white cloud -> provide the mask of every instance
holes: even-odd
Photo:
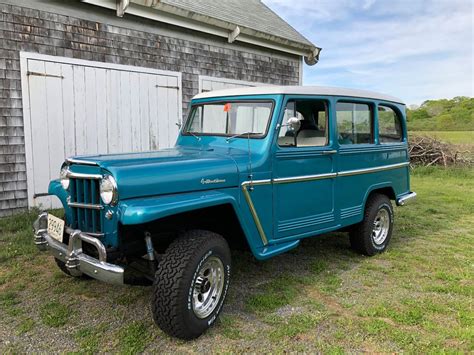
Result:
[[[263,0],[316,45],[323,47],[320,63],[313,67],[305,66],[305,85],[316,84],[347,86],[383,91],[399,96],[409,103],[419,103],[425,99],[463,95],[473,96],[473,6],[470,0],[387,1],[383,0],[348,1],[350,0],[307,2],[295,0],[290,3],[280,0]]]

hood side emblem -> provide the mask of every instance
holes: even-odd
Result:
[[[202,185],[213,184],[220,183],[224,183],[227,181],[224,179],[218,179],[220,178],[211,179],[207,178],[207,179],[202,178],[200,181]]]

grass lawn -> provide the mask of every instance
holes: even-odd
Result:
[[[318,351],[331,353],[368,351],[373,352],[474,352],[474,267],[474,169],[419,168],[412,174],[412,187],[420,196],[412,205],[396,209],[395,229],[389,250],[385,253],[371,258],[361,256],[351,251],[346,233],[334,233],[306,240],[295,250],[265,262],[257,262],[249,253],[237,252],[233,254],[234,270],[229,297],[220,320],[209,332],[193,342],[178,341],[164,335],[152,322],[149,307],[150,288],[106,285],[93,280],[78,280],[67,277],[58,270],[51,257],[37,251],[33,245],[31,227],[34,216],[27,214],[0,220],[0,352],[60,352],[71,351],[94,352],[236,352]]]
[[[408,135],[424,135],[434,137],[442,141],[454,144],[461,145],[469,145],[474,148],[474,131],[410,131]]]

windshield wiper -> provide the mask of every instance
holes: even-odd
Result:
[[[256,135],[261,135],[261,133],[253,132],[246,132],[238,134],[226,138],[226,142],[228,143],[232,140],[239,137],[243,137],[247,136],[248,137]]]
[[[198,142],[202,141],[200,140],[202,139],[191,131],[187,131],[186,133],[189,133],[191,135],[195,138],[196,138]]]

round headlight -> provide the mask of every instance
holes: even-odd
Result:
[[[70,180],[68,176],[68,168],[69,167],[65,166],[61,168],[60,173],[60,180],[62,187],[66,190],[69,188]]]
[[[104,204],[114,204],[116,203],[118,198],[118,194],[116,182],[114,178],[110,175],[106,175],[101,179],[100,186],[100,196]]]

